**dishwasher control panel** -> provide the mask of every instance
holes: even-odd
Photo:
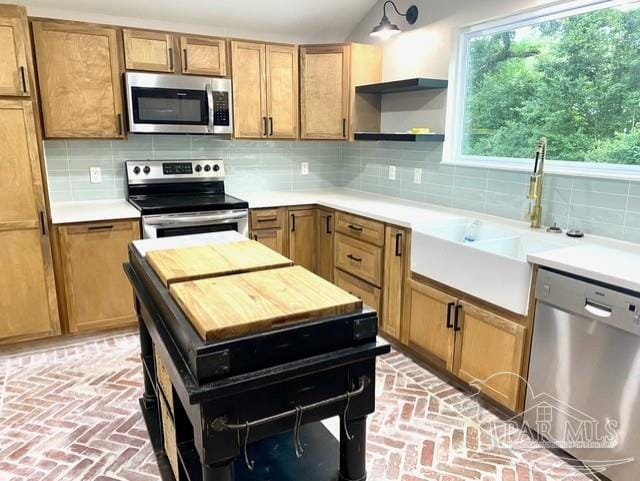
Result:
[[[640,293],[633,293],[623,290],[619,290],[612,286],[606,286],[541,268],[538,273],[536,284],[536,298],[538,302],[543,302],[565,311],[598,321],[640,336]]]

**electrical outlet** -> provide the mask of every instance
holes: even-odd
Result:
[[[302,162],[301,165],[301,175],[309,175],[309,163],[307,162]]]
[[[414,175],[413,180],[414,184],[421,184],[422,180],[422,169],[420,168],[414,168]]]
[[[396,180],[396,166],[391,165],[390,167],[389,165],[389,177],[388,175],[389,180]]]
[[[94,184],[97,183],[102,183],[101,167],[90,167],[90,182]]]

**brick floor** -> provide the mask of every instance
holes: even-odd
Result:
[[[160,479],[138,404],[142,389],[142,378],[137,335],[133,334],[118,334],[61,347],[51,346],[0,358],[0,481],[109,480],[149,481]],[[367,448],[369,481],[430,481],[584,481],[588,478],[542,447],[517,448],[512,446],[527,440],[526,436],[479,405],[473,397],[460,392],[395,350],[378,361],[377,406],[370,424]]]

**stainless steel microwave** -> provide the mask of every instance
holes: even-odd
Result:
[[[230,79],[190,76],[127,72],[125,76],[129,131],[133,133],[221,134],[231,134],[233,130],[233,117],[231,83]]]

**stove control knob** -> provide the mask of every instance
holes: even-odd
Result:
[[[202,171],[202,166],[200,165],[196,165],[195,170],[195,171],[199,173],[200,172]]]
[[[138,174],[139,174],[141,170],[139,166],[135,166],[133,169],[133,173],[137,175]]]
[[[214,164],[213,166],[213,170],[214,172],[218,172],[220,170],[220,166],[218,164]]]
[[[145,166],[143,170],[143,171],[145,174],[149,174],[151,170],[149,166]]]
[[[209,172],[211,170],[211,166],[207,164],[204,168],[205,172]]]

